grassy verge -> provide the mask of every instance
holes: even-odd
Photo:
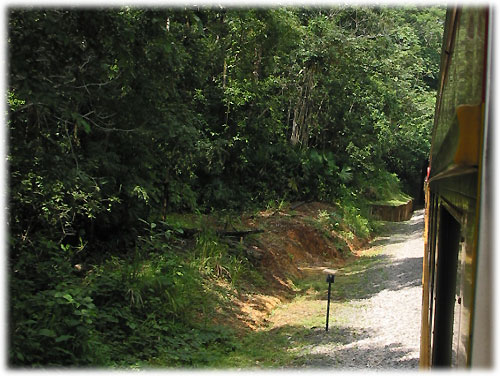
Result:
[[[291,301],[278,307],[271,315],[271,322],[269,326],[259,331],[250,332],[238,339],[234,345],[234,350],[227,354],[207,363],[208,368],[232,368],[241,369],[295,367],[306,365],[311,358],[307,354],[308,348],[321,341],[330,345],[344,341],[346,336],[345,329],[351,318],[347,313],[346,307],[353,307],[360,304],[359,299],[367,298],[376,292],[377,285],[383,282],[387,277],[382,268],[384,261],[379,249],[373,249],[366,252],[361,256],[352,259],[344,266],[338,270],[335,281],[332,285],[331,300],[330,331],[325,334],[326,306],[328,285],[325,274],[320,271],[310,273],[305,277],[294,281],[297,293],[296,297]],[[347,336],[355,336],[355,333],[348,333]]]

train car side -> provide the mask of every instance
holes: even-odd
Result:
[[[442,51],[440,85],[437,98],[431,150],[429,161],[430,173],[425,187],[426,205],[425,250],[423,269],[423,283],[420,361],[421,368],[487,366],[491,364],[491,331],[479,329],[478,318],[491,320],[488,296],[484,290],[491,281],[491,234],[487,226],[490,203],[488,151],[491,147],[488,135],[490,95],[491,10],[483,7],[454,7],[447,11]]]

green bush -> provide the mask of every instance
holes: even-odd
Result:
[[[69,259],[54,242],[41,240],[32,244],[33,248],[16,242],[12,242],[13,247],[26,252],[24,257],[16,258],[14,252],[10,260],[13,272],[9,278],[10,296],[16,298],[11,300],[9,315],[9,363],[13,366],[79,365],[90,364],[102,359],[98,337],[95,328],[97,310],[89,289],[75,273]]]

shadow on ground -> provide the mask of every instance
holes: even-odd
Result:
[[[423,257],[411,258],[406,258],[394,260],[392,257],[385,255],[378,255],[376,256],[361,256],[354,262],[339,270],[332,285],[331,300],[336,301],[368,299],[384,290],[390,290],[395,291],[406,288],[420,286],[421,282],[422,265]],[[310,289],[306,300],[326,300],[328,284],[326,282],[324,273],[309,276],[309,281],[303,283],[302,291]],[[312,292],[310,290],[311,286],[317,291]]]
[[[395,291],[406,288],[420,286],[421,280],[423,257],[406,257],[396,258],[399,243],[403,248],[410,241],[418,239],[422,236],[423,226],[423,214],[419,211],[407,222],[386,222],[382,236],[369,244],[372,250],[377,248],[390,246],[395,255],[385,253],[379,254],[377,252],[373,253],[362,254],[358,259],[341,270],[334,285],[334,293],[333,298],[338,300],[349,299],[367,299],[384,290],[390,290]]]
[[[373,247],[391,245],[401,243],[421,237],[424,229],[424,210],[420,210],[415,212],[411,219],[409,221],[399,222],[382,222],[379,231],[380,235],[369,244]]]
[[[368,299],[384,290],[390,290],[395,291],[406,288],[420,286],[422,269],[423,257],[407,257],[398,258],[386,253],[368,252],[362,254],[342,268],[338,269],[332,288],[332,300],[341,301],[345,300]],[[402,248],[404,243],[421,238],[423,229],[423,216],[418,212],[410,221],[395,223],[386,222],[382,236],[376,239],[370,243],[370,249],[374,250],[389,245],[396,254],[400,243]],[[309,289],[308,300],[327,300],[327,285],[324,274],[319,269],[317,273],[310,273],[306,280],[302,282],[301,293]],[[311,286],[317,291],[311,293]]]
[[[356,369],[377,368],[381,369],[408,368],[418,367],[418,359],[405,359],[410,353],[398,343],[393,343],[383,346],[377,346],[359,347],[358,343],[374,335],[369,330],[338,326],[332,326],[328,332],[321,328],[290,325],[285,325],[268,330],[249,333],[238,347],[221,362],[210,364],[208,368],[233,368],[246,369],[309,368],[319,369],[331,367],[339,369]]]
[[[414,368],[418,368],[419,360],[415,358],[408,358],[409,352],[401,348],[400,343],[391,343],[393,344],[382,346],[370,346],[354,352],[351,348],[345,348],[336,351],[332,354],[324,353],[309,354],[304,357],[298,357],[291,366],[305,368],[319,368],[334,367],[338,369],[381,369],[392,370],[400,368],[409,369]]]

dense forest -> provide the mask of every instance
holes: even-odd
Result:
[[[225,277],[208,268],[206,255],[217,243],[216,234],[198,233],[190,249],[178,241],[186,230],[172,219],[171,213],[227,215],[276,203],[313,200],[337,203],[353,216],[364,219],[363,203],[384,198],[398,187],[414,197],[419,194],[421,171],[429,152],[445,9],[437,7],[233,8],[124,8],[100,9],[8,9],[8,154],[8,282],[9,304],[8,361],[12,366],[129,366],[155,363],[164,366],[197,365],[212,345],[229,352],[234,346],[230,329],[209,325],[199,318],[216,304],[204,282],[212,276]],[[253,270],[245,256],[218,253],[227,270]]]

